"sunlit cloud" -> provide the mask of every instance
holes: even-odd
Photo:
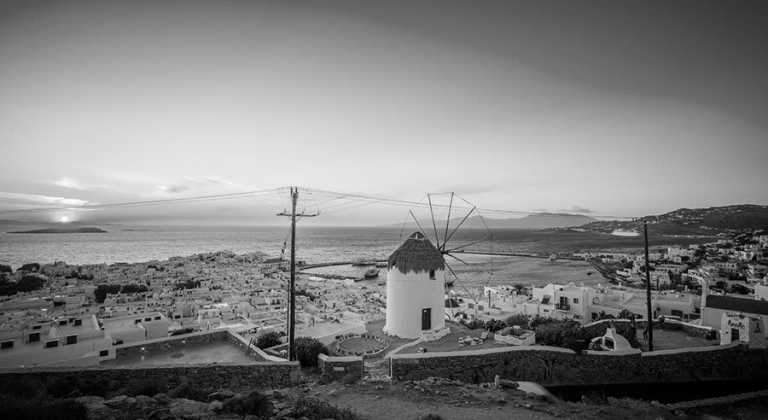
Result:
[[[165,194],[176,194],[186,192],[203,192],[226,191],[244,191],[249,189],[247,186],[241,185],[217,176],[198,176],[192,177],[188,176],[178,181],[168,184],[157,185],[156,190]]]
[[[88,204],[88,201],[82,199],[62,197],[33,194],[20,193],[0,192],[0,200],[6,200],[11,202],[7,204],[26,204],[30,203],[35,204],[40,204],[66,206],[82,206]]]
[[[87,188],[74,179],[67,177],[62,177],[52,183],[55,185],[64,188],[72,189],[81,191],[87,189]]]

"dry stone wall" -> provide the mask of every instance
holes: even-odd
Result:
[[[334,357],[321,354],[318,357],[318,366],[321,372],[322,378],[329,381],[340,380],[346,377],[350,379],[354,378],[356,380],[362,379],[364,370],[363,356],[352,356]]]
[[[518,347],[513,349],[489,349],[460,352],[395,355],[390,360],[392,375],[394,380],[411,380],[432,377],[441,377],[477,383],[493,381],[495,374],[510,380],[532,381],[551,386],[703,381],[710,380],[768,380],[768,351],[751,349],[738,345],[704,347],[681,350],[617,355],[608,353],[602,354],[577,354],[570,350],[543,346]]]
[[[26,381],[35,380],[43,384],[65,379],[74,390],[90,387],[93,383],[113,384],[116,389],[129,383],[146,380],[150,383],[165,384],[171,389],[186,381],[202,390],[264,388],[283,387],[295,385],[299,378],[299,362],[271,363],[264,362],[245,365],[227,365],[223,364],[188,366],[141,368],[115,368],[111,369],[95,368],[77,370],[73,369],[23,369],[0,372],[0,381]]]

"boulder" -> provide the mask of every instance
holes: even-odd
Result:
[[[222,402],[218,400],[215,400],[210,403],[209,404],[209,410],[216,412],[221,411],[223,408],[223,404]]]
[[[212,393],[208,395],[209,400],[214,400],[223,401],[227,399],[231,398],[236,395],[235,394],[234,392],[228,389],[224,389]]]
[[[104,405],[114,409],[124,408],[133,404],[137,401],[135,398],[124,395],[119,395],[108,400],[104,401]]]

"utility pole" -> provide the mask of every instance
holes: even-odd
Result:
[[[651,285],[649,263],[649,255],[648,234],[647,221],[644,221],[645,257],[646,284],[647,304],[647,324],[648,350],[653,352],[653,317],[651,293]]]
[[[291,250],[290,273],[289,296],[289,317],[288,321],[289,339],[289,360],[292,361],[296,360],[295,349],[295,259],[295,241],[296,217],[313,217],[319,214],[312,214],[296,213],[296,207],[299,194],[298,187],[291,187],[290,191],[292,206],[291,214],[284,211],[276,215],[291,217]]]

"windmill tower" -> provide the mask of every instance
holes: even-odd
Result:
[[[488,237],[450,248],[447,244],[475,210],[474,206],[452,229],[450,216],[453,205],[454,194],[451,192],[449,205],[439,207],[448,209],[448,216],[446,220],[442,236],[438,231],[431,194],[427,196],[429,203],[429,210],[435,237],[435,244],[429,239],[418,218],[414,215],[413,211],[408,211],[420,230],[411,234],[389,257],[386,289],[387,295],[385,333],[404,338],[418,338],[425,332],[445,329],[445,287],[457,279],[456,273],[446,262],[445,255],[467,264],[452,253],[487,239]],[[447,273],[453,275],[451,279],[447,279]]]
[[[386,322],[384,328],[384,333],[404,338],[417,338],[425,331],[444,329],[444,301],[445,263],[441,253],[422,232],[414,232],[391,254],[388,260]]]

